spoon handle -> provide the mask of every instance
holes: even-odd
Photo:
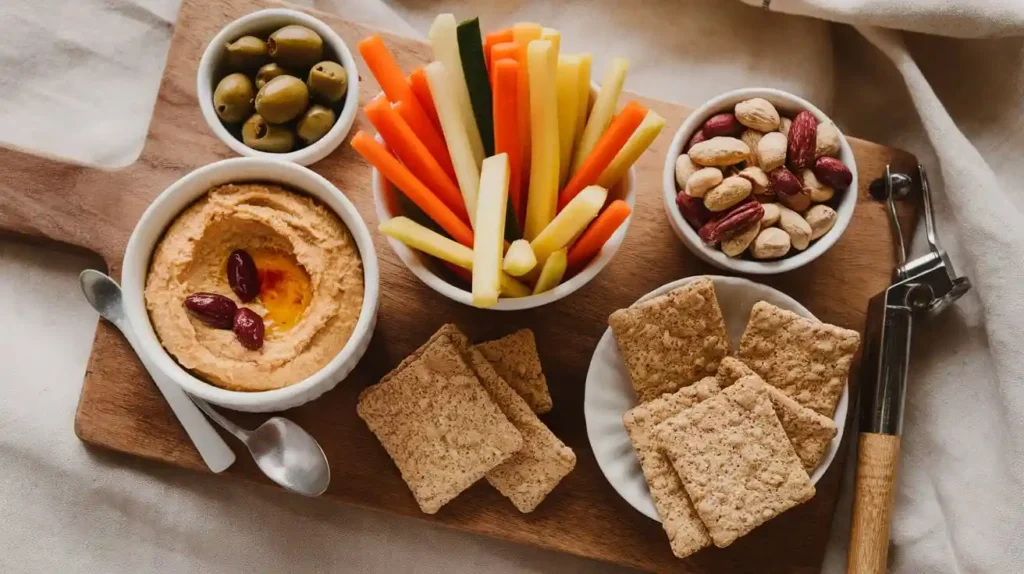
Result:
[[[211,419],[244,443],[248,441],[249,431],[241,428],[215,410],[213,407],[203,400],[195,396],[189,395],[192,401]]]

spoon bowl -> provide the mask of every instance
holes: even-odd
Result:
[[[330,470],[326,456],[319,444],[306,431],[290,420],[282,417],[273,417],[251,432],[245,441],[257,464],[267,477],[287,489],[308,496],[317,497],[326,490],[330,482]]]

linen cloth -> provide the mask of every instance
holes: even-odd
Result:
[[[940,236],[961,272],[969,274],[976,287],[957,307],[916,330],[893,532],[892,568],[897,572],[1013,572],[1024,562],[1024,390],[1021,385],[1024,366],[1016,350],[1024,320],[1021,263],[1024,259],[1020,185],[1024,172],[1024,39],[1024,8],[1012,0],[973,1],[775,0],[770,8],[868,26],[876,25],[962,37],[1009,36],[991,40],[961,40],[862,28],[863,37],[851,28],[717,0],[519,2],[331,0],[299,3],[405,33],[425,33],[435,13],[479,14],[486,29],[531,19],[562,29],[565,50],[594,51],[596,71],[618,54],[633,60],[626,87],[652,96],[695,105],[724,90],[764,84],[801,94],[831,113],[844,132],[911,150],[928,167],[939,208]],[[423,572],[622,571],[611,566],[450,531],[369,511],[339,506],[84,449],[73,435],[72,422],[96,316],[78,294],[76,272],[91,261],[4,241],[0,245],[0,299],[9,324],[0,333],[0,502],[6,513],[0,525],[0,571],[7,572],[288,572]],[[106,166],[130,164],[142,146],[177,8],[177,0],[7,0],[0,4],[0,131],[2,142]],[[843,571],[849,517],[849,499],[839,505],[825,571]]]

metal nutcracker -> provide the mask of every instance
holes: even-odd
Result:
[[[913,319],[939,314],[967,292],[971,286],[969,278],[957,275],[946,253],[938,244],[929,186],[924,168],[918,165],[918,176],[924,203],[928,253],[908,261],[905,241],[896,211],[895,200],[908,195],[914,183],[911,176],[892,172],[887,165],[885,177],[872,185],[873,196],[886,201],[896,243],[898,265],[894,271],[892,285],[871,300],[868,311],[863,362],[861,371],[860,432],[855,498],[848,563],[848,573],[883,574],[886,570],[890,520],[902,427]]]

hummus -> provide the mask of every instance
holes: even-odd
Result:
[[[321,369],[339,353],[352,334],[362,306],[364,288],[362,264],[353,236],[333,212],[314,200],[272,183],[227,184],[213,189],[176,217],[155,249],[146,279],[145,298],[151,322],[162,345],[182,366],[212,384],[235,391],[263,391],[284,387],[301,381]],[[264,346],[256,351],[245,349],[231,330],[211,328],[188,313],[183,304],[185,297],[198,291],[221,294],[258,313],[264,320],[266,331]],[[250,303],[241,303],[228,284],[226,265],[229,254],[238,248],[247,251],[256,262],[261,278],[260,296]]]

